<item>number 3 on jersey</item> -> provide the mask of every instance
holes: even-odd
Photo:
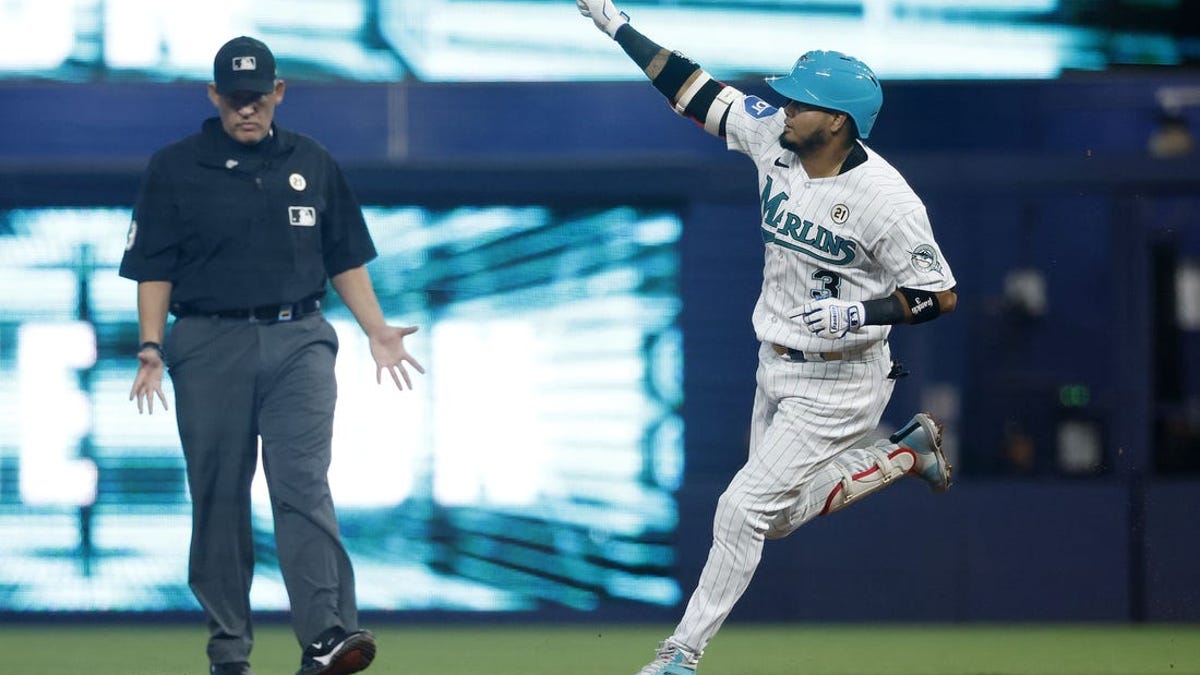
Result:
[[[835,298],[839,297],[841,276],[833,272],[823,269],[818,269],[810,276],[820,285],[809,290],[814,300],[820,300],[826,298]]]

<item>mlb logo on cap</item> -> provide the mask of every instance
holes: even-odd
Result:
[[[270,49],[262,41],[246,36],[242,36],[230,40],[221,47],[214,59],[214,81],[218,94],[227,95],[240,91],[245,91],[265,94],[274,91],[276,76],[276,61]]]

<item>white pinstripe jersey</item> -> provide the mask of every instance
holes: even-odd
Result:
[[[759,227],[766,247],[763,284],[752,318],[758,339],[809,352],[856,351],[886,339],[891,326],[868,326],[839,340],[815,336],[789,317],[794,308],[814,299],[831,295],[847,301],[863,301],[885,297],[901,286],[932,291],[946,290],[955,286],[954,276],[935,241],[925,207],[897,170],[865,145],[867,161],[838,176],[824,178],[809,178],[796,154],[778,144],[784,128],[785,113],[754,96],[740,95],[730,107],[725,129],[728,148],[748,155],[757,165],[762,218]]]

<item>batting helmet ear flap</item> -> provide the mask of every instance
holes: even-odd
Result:
[[[800,57],[788,74],[766,79],[767,84],[776,91],[792,100],[846,113],[855,123],[859,138],[867,139],[882,105],[882,90],[879,82],[871,69],[864,63],[855,58],[836,51],[810,51]]]

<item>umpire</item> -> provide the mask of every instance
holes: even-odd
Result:
[[[250,495],[259,439],[271,502],[280,567],[290,600],[293,628],[303,650],[298,675],[341,675],[366,669],[376,654],[374,636],[358,626],[352,565],[342,542],[327,480],[336,394],[334,368],[338,336],[320,312],[328,278],[367,335],[379,382],[385,369],[400,390],[412,384],[404,364],[425,372],[404,346],[404,338],[418,329],[386,324],[365,265],[377,255],[358,204],[335,161],[316,141],[273,124],[274,111],[284,98],[285,82],[276,78],[275,58],[264,42],[239,36],[217,51],[208,96],[219,115],[204,121],[200,132],[159,150],[149,162],[133,214],[119,275],[138,282],[139,365],[129,398],[153,414],[155,396],[167,408],[161,384],[168,365],[176,396],[176,418],[185,459],[193,513],[188,582],[206,615],[210,633],[207,652],[213,675],[247,675],[253,639],[249,595],[254,565]],[[164,342],[168,311],[177,318]]]

